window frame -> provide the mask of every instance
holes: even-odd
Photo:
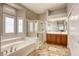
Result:
[[[15,34],[16,32],[16,16],[11,15],[7,14],[3,14],[3,35],[8,35],[6,36],[10,35],[10,36]],[[5,33],[5,17],[15,18],[14,19],[14,32],[10,33]]]
[[[38,21],[35,21],[34,24],[34,32],[38,32],[38,25],[39,25]]]
[[[30,33],[34,33],[34,21],[28,21],[28,29]],[[32,27],[30,27],[32,22]],[[32,28],[32,29],[31,29]],[[31,30],[31,31],[30,31]]]
[[[20,17],[17,17],[17,33],[22,34],[24,33],[24,18],[22,16],[18,16]],[[23,19],[23,32],[20,32],[18,31],[19,27],[18,22],[19,24],[19,19],[23,18],[21,19]]]

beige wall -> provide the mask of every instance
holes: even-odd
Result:
[[[33,12],[27,9],[26,10],[26,18],[30,20],[38,20],[38,14],[36,14]]]
[[[72,5],[68,4],[68,48],[70,49],[71,53],[71,55],[75,56],[79,56],[79,4],[75,3],[74,4],[70,4]]]
[[[37,20],[38,18],[38,14],[35,13],[29,9],[25,7],[19,3],[6,3],[9,5],[17,9],[22,9],[20,10],[24,9],[26,12],[26,18],[32,20]]]
[[[67,11],[65,7],[64,9],[60,9],[52,11],[49,11],[48,16],[49,21],[50,19],[54,19],[64,17],[68,16],[67,15]]]
[[[39,16],[38,16],[40,20],[47,20],[48,15],[48,11],[43,12],[45,13],[39,14]]]
[[[2,5],[0,3],[0,56],[1,54],[1,40],[2,28]]]
[[[0,30],[0,56],[1,54],[1,28]],[[1,10],[0,11],[0,21],[1,19]],[[1,27],[1,21],[0,23],[0,29]],[[1,5],[0,8],[1,9]]]
[[[0,7],[0,34],[2,34],[2,21],[3,17],[2,19],[3,15],[2,17],[3,14],[2,13],[2,8],[3,8],[1,4]]]

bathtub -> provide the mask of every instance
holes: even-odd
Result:
[[[6,45],[2,47],[2,52],[5,57],[5,55],[10,56],[26,56],[30,53],[36,49],[38,38],[36,37],[25,37],[23,41],[19,42],[15,42],[11,44]],[[7,50],[7,54],[6,52]]]

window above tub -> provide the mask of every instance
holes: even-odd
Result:
[[[14,21],[15,19],[13,17],[5,16],[4,25],[5,23],[4,28],[5,33],[14,33]]]
[[[18,23],[17,27],[18,25],[17,30],[18,28],[17,32],[19,33],[23,33],[24,26],[23,28],[24,23],[23,25],[24,21],[23,17],[18,17],[17,25]]]

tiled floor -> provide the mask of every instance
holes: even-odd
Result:
[[[40,49],[36,50],[29,54],[29,56],[70,56],[70,52],[69,49],[66,48],[66,47],[58,45],[53,44],[49,44],[45,43],[42,49]]]

